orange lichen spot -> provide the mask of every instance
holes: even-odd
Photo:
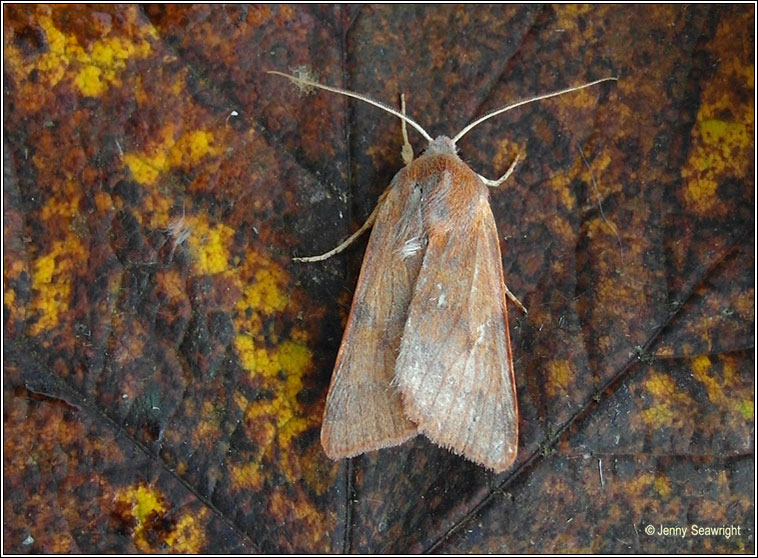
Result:
[[[148,217],[148,226],[153,229],[160,228],[168,228],[170,221],[170,213],[175,200],[172,196],[166,194],[162,191],[158,189],[148,189],[147,194],[143,199],[143,208],[145,213]],[[140,214],[135,214],[136,218],[142,223],[142,218]]]
[[[288,4],[281,4],[279,7],[279,11],[276,17],[277,25],[290,22],[296,15],[296,13],[292,6]],[[260,17],[267,16],[270,15],[262,11]]]
[[[547,363],[547,379],[546,392],[550,397],[554,397],[559,394],[565,393],[571,376],[571,366],[569,360],[557,360]]]
[[[549,227],[553,230],[558,237],[565,239],[571,239],[576,235],[569,221],[563,218],[556,215],[554,219],[550,219]]]
[[[200,418],[196,427],[193,431],[191,437],[192,446],[196,448],[201,448],[209,444],[218,437],[219,431],[218,414],[212,402],[205,400],[202,404],[202,408],[199,414]]]
[[[589,220],[585,224],[587,238],[594,238],[596,237],[601,238],[601,236],[612,235],[612,237],[618,238],[618,228],[613,221],[599,216]]]
[[[55,533],[49,546],[51,554],[69,554],[76,553],[77,546],[69,533]]]
[[[113,199],[108,193],[100,191],[102,192],[96,192],[94,196],[94,203],[97,210],[100,214],[104,214],[115,209]]]
[[[283,487],[276,487],[271,490],[268,501],[268,511],[274,521],[285,523],[291,521],[293,517],[300,523],[307,525],[317,526],[322,524],[322,515],[301,491],[297,491],[294,495],[290,493]],[[324,536],[324,529],[316,529],[312,535],[315,540],[311,540],[312,543],[318,544],[320,538]]]

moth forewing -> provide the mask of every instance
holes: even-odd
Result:
[[[400,394],[391,384],[397,354],[414,283],[421,263],[422,253],[408,253],[407,246],[422,235],[419,191],[405,178],[407,168],[395,177],[379,207],[364,259],[328,393],[321,433],[322,446],[330,458],[342,458],[402,443],[416,434],[416,426],[405,415]]]
[[[413,290],[396,365],[394,382],[402,394],[406,416],[418,425],[418,430],[436,443],[498,472],[507,469],[515,459],[518,438],[516,398],[500,249],[494,218],[489,205],[487,186],[452,152],[428,155],[425,163],[430,177],[431,189],[423,194],[424,231],[427,241],[423,262]]]

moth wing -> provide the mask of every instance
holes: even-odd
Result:
[[[471,227],[459,227],[452,231],[428,229],[428,244],[410,306],[395,371],[396,383],[403,395],[406,415],[418,425],[418,430],[436,443],[498,472],[506,470],[515,459],[518,441],[516,392],[508,328],[502,265],[496,225],[486,196],[481,196],[483,202],[474,207]]]
[[[386,192],[372,230],[328,392],[321,432],[322,445],[326,454],[333,459],[355,456],[361,453],[399,444],[416,435],[416,426],[405,415],[400,394],[391,384],[394,374],[395,363],[414,283],[420,267],[422,253],[401,257],[401,251],[408,242],[422,236],[420,194],[411,182],[402,180],[401,170]]]

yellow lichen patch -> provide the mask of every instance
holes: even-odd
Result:
[[[652,396],[657,399],[665,399],[675,394],[675,385],[672,379],[668,376],[657,373],[652,373],[645,382],[645,387]]]
[[[169,153],[169,162],[172,167],[189,166],[194,164],[207,155],[216,156],[222,152],[222,148],[214,143],[214,137],[212,132],[205,130],[194,130],[180,136],[177,140],[171,147]]]
[[[68,311],[70,300],[70,294],[75,272],[86,257],[85,250],[78,238],[72,234],[68,234],[63,240],[53,242],[51,250],[45,254],[35,259],[32,264],[32,283],[33,295],[30,306],[30,313],[36,315],[36,319],[29,325],[29,335],[36,335],[44,331],[48,331],[58,325],[61,315]]]
[[[740,407],[739,409],[740,413],[745,420],[752,421],[754,416],[754,402],[750,400],[745,399],[740,402]]]
[[[103,92],[105,88],[105,84],[103,78],[101,69],[95,66],[89,65],[81,70],[74,79],[74,83],[85,96],[96,97],[100,96]]]
[[[42,208],[40,215],[41,219],[46,220],[56,217],[68,220],[73,219],[78,213],[79,200],[81,196],[80,191],[80,186],[72,181],[66,181],[62,187],[62,191],[55,193],[45,204]]]
[[[209,130],[189,130],[175,138],[176,130],[174,124],[166,124],[157,135],[157,141],[149,146],[144,151],[123,153],[122,160],[129,169],[136,182],[146,186],[155,184],[161,174],[175,168],[189,168],[201,161],[205,157],[217,157],[223,153],[224,149],[214,138],[213,132]]]
[[[561,203],[569,212],[573,210],[576,204],[576,199],[573,193],[569,187],[572,177],[567,173],[558,173],[552,177],[549,182],[550,187],[557,193]]]
[[[307,417],[302,414],[297,398],[298,393],[303,389],[302,376],[311,360],[311,353],[304,345],[288,340],[271,349],[254,347],[251,337],[243,335],[237,335],[234,345],[238,352],[242,366],[250,372],[252,381],[258,384],[272,396],[255,401],[251,401],[245,412],[245,420],[249,427],[250,435],[254,442],[266,451],[268,446],[275,443],[280,450],[287,450],[293,438],[303,433],[312,425]],[[298,473],[285,464],[283,470],[291,482],[297,481]]]
[[[256,271],[252,280],[248,285],[244,287],[242,296],[235,307],[239,311],[243,311],[248,308],[253,309],[261,315],[270,315],[283,310],[287,303],[287,298],[280,288],[286,276],[280,268],[269,267]]]
[[[234,347],[241,365],[244,369],[250,371],[255,370],[255,348],[253,340],[251,336],[247,334],[236,334],[233,340],[233,345]]]
[[[753,402],[742,397],[739,377],[734,360],[727,356],[723,356],[717,361],[721,368],[714,372],[712,360],[706,355],[702,355],[693,359],[691,366],[693,378],[704,387],[709,400],[713,404],[724,410],[730,415],[746,420],[753,420]]]
[[[13,42],[5,44],[10,67],[20,76],[22,83],[30,88],[39,87],[41,81],[47,89],[54,87],[67,75],[73,76],[73,85],[85,96],[96,97],[102,95],[107,88],[113,85],[120,85],[120,76],[126,67],[126,61],[131,58],[145,58],[150,54],[151,48],[148,36],[154,36],[154,32],[146,25],[144,35],[129,39],[122,37],[104,37],[91,43],[86,49],[80,45],[75,35],[63,33],[55,25],[52,18],[47,15],[40,15],[37,21],[44,32],[48,47],[45,52],[34,58],[25,57]],[[36,80],[29,80],[27,76],[36,71]]]
[[[207,514],[207,509],[185,513],[178,517],[174,525],[165,536],[155,530],[157,526],[163,529],[167,522],[173,521],[173,517],[164,501],[163,493],[152,487],[140,484],[118,490],[114,496],[115,507],[124,506],[127,512],[121,514],[124,523],[133,526],[131,534],[134,544],[141,552],[152,553],[165,547],[169,552],[186,553],[199,553],[205,543],[203,520]]]
[[[241,492],[249,490],[258,490],[262,488],[263,478],[260,472],[258,463],[249,462],[242,464],[235,464],[230,466],[229,471],[230,479],[232,487],[235,492]]]
[[[155,183],[158,177],[164,168],[166,155],[165,153],[157,153],[151,156],[137,153],[125,153],[122,158],[123,161],[129,169],[135,181],[144,185],[149,185]]]
[[[665,498],[669,496],[671,489],[667,477],[660,476],[655,479],[654,484],[654,488],[660,496]]]
[[[170,553],[185,554],[200,554],[206,543],[206,538],[204,526],[208,512],[207,508],[202,508],[196,513],[186,513],[181,516],[174,527],[164,539]]]
[[[117,491],[114,497],[114,501],[119,504],[127,506],[131,516],[135,523],[134,532],[135,537],[143,536],[146,522],[152,516],[158,516],[165,512],[166,508],[163,502],[163,496],[161,492],[151,487],[141,484],[124,488]]]
[[[665,404],[655,404],[642,411],[641,415],[644,422],[651,428],[658,428],[666,426],[672,426],[674,421],[674,414],[669,406]]]
[[[137,152],[128,152],[123,154],[122,160],[129,169],[136,182],[144,185],[153,185],[159,176],[166,168],[170,149],[175,141],[174,137],[176,132],[174,124],[168,123],[161,128],[156,135],[155,141],[146,146],[144,150]]]
[[[692,367],[693,377],[698,381],[705,386],[708,397],[711,402],[717,404],[721,404],[725,403],[725,399],[722,382],[714,375],[710,375],[709,371],[711,367],[711,363],[710,358],[706,355],[702,355],[695,358],[692,362]]]
[[[133,493],[134,498],[132,511],[138,522],[144,522],[149,515],[153,513],[159,513],[166,510],[162,502],[162,495],[156,490],[150,489],[144,486],[139,486]]]
[[[571,366],[569,361],[565,360],[557,360],[547,363],[547,378],[546,393],[551,397],[561,394],[565,394],[571,375]]]
[[[711,79],[701,95],[701,102],[692,133],[692,146],[686,163],[682,168],[681,175],[685,183],[684,200],[692,212],[713,217],[722,216],[729,208],[718,200],[717,191],[719,184],[730,177],[740,177],[750,173],[753,159],[754,143],[754,112],[751,94],[741,97],[724,94],[723,83],[732,81],[742,83],[746,90],[754,90],[754,66],[744,65],[737,58],[723,61],[717,67],[717,74]],[[729,31],[722,27],[716,33],[721,34]]]
[[[272,389],[273,397],[250,403],[245,416],[249,421],[262,416],[270,417],[277,429],[277,436],[280,448],[286,448],[293,437],[305,431],[308,425],[305,418],[300,415],[297,395],[302,389],[302,374],[310,362],[311,353],[305,346],[289,341],[285,341],[273,349],[265,349],[261,348],[254,350],[253,369],[249,370],[255,379],[262,383],[264,387]]]
[[[187,244],[191,250],[193,270],[195,274],[206,275],[220,273],[229,270],[229,252],[234,234],[234,229],[221,223],[210,225],[205,216],[195,216],[185,218],[188,233]]]
[[[612,220],[599,216],[585,222],[586,230],[586,234],[588,238],[601,238],[601,235],[606,236],[610,234],[616,244],[618,241],[619,236],[618,229]]]
[[[312,356],[307,346],[308,336],[304,329],[292,328],[287,339],[280,339],[278,330],[271,319],[286,310],[290,302],[287,294],[288,276],[277,264],[263,255],[250,250],[242,260],[243,264],[234,269],[235,277],[239,282],[241,295],[234,306],[233,319],[235,330],[233,345],[240,364],[249,373],[249,383],[265,395],[245,402],[244,423],[248,437],[260,448],[259,458],[289,455],[292,440],[314,426],[309,415],[305,413],[297,397],[303,389],[303,376],[310,365]],[[283,457],[280,469],[289,481],[296,482],[303,476],[298,469],[298,461]]]
[[[639,496],[649,490],[651,484],[655,482],[655,477],[649,473],[641,473],[626,482],[625,493],[630,497],[629,500],[635,502],[640,500],[637,498],[630,498],[633,496]]]
[[[262,328],[263,318],[283,311],[286,307],[288,300],[285,289],[288,279],[283,270],[268,259],[250,251],[246,256],[243,264],[238,271],[242,294],[234,306],[234,322],[238,335],[249,336],[249,340],[241,339],[237,340],[239,355],[249,363],[244,367],[248,370],[253,370],[254,366],[251,359],[255,356],[252,347],[253,339],[262,340],[263,333]]]
[[[641,413],[643,421],[652,429],[663,427],[673,427],[680,426],[688,417],[693,405],[690,398],[687,394],[677,390],[676,385],[670,376],[652,371],[644,382],[644,387],[653,399],[653,403]]]

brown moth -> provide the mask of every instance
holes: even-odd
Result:
[[[519,157],[498,181],[487,180],[470,169],[457,155],[456,143],[475,126],[489,118],[526,103],[563,94],[617,78],[609,78],[526,100],[494,111],[468,125],[452,139],[443,136],[433,139],[418,123],[389,106],[359,94],[277,72],[269,72],[289,78],[301,88],[318,88],[357,98],[402,118],[405,167],[395,176],[366,223],[340,246],[325,254],[299,261],[319,261],[339,252],[374,224],[329,388],[321,431],[322,445],[326,454],[336,460],[403,443],[420,432],[437,444],[498,473],[508,469],[515,459],[518,442],[518,418],[516,392],[507,317],[506,294],[526,312],[504,284],[499,238],[489,202],[488,187],[496,187],[509,177]],[[404,124],[412,125],[429,143],[421,156],[413,161]]]

